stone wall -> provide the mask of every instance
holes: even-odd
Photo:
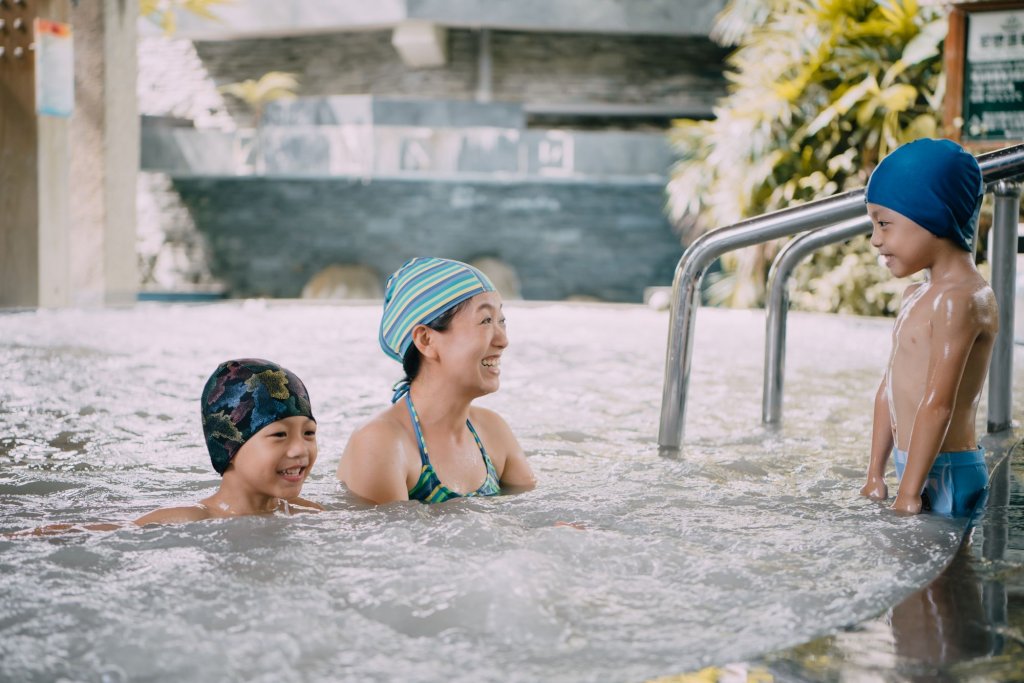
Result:
[[[640,302],[645,285],[669,285],[682,248],[662,212],[664,187],[661,183],[497,182],[454,182],[384,179],[363,182],[358,179],[204,178],[176,179],[177,190],[207,244],[211,274],[224,282],[232,296],[297,297],[309,278],[328,265],[361,263],[376,270],[383,278],[413,255],[438,255],[466,261],[485,256],[496,257],[513,266],[521,279],[524,299],[552,299],[583,296],[612,301]]]
[[[535,104],[589,104],[600,103],[673,106],[686,115],[710,116],[713,102],[726,91],[721,69],[726,51],[705,38],[538,33],[499,31],[492,33],[493,75],[493,100]],[[380,31],[195,43],[196,52],[211,80],[218,85],[259,77],[272,70],[298,74],[302,96],[365,94],[446,99],[473,99],[477,86],[478,32],[452,29],[448,31],[448,65],[437,69],[411,69],[404,65],[390,42],[391,31]],[[248,122],[249,114],[239,102],[227,102],[234,117]]]
[[[442,180],[425,173],[415,178],[379,177],[377,156],[368,175],[318,170],[308,178],[233,177],[230,170],[211,171],[220,177],[189,176],[178,170],[144,174],[139,183],[140,266],[145,289],[182,291],[223,287],[230,296],[298,296],[307,280],[328,264],[362,263],[385,275],[414,254],[441,254],[463,260],[492,255],[515,266],[522,281],[524,298],[556,299],[577,295],[616,301],[640,301],[644,286],[669,284],[682,247],[664,215],[664,181],[642,164],[614,180],[587,169],[572,178],[524,178],[508,172]],[[141,113],[157,119],[170,117],[199,129],[249,127],[253,118],[246,106],[217,92],[220,85],[258,78],[271,70],[297,73],[302,96],[363,95],[444,101],[472,101],[477,90],[479,32],[467,29],[448,29],[448,65],[434,69],[410,69],[399,59],[388,30],[201,42],[151,36],[139,41],[139,96]],[[601,105],[626,105],[707,117],[716,98],[724,93],[723,50],[704,37],[684,37],[495,31],[491,32],[493,100],[542,108],[547,104],[570,114],[577,106],[592,117]],[[615,147],[615,138],[576,148],[576,171],[594,161],[585,150],[628,161],[647,147]],[[143,135],[143,159],[154,150]],[[543,135],[543,130],[523,130],[522,135]]]

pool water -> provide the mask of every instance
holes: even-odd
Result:
[[[156,507],[190,503],[211,494],[217,483],[201,438],[197,397],[208,374],[228,357],[256,356],[276,360],[304,378],[319,425],[320,457],[303,494],[329,508],[319,515],[272,516],[43,538],[0,538],[0,680],[82,680],[637,681],[714,664],[754,659],[873,618],[928,583],[957,551],[965,521],[923,516],[906,519],[858,496],[868,449],[872,400],[887,352],[890,321],[815,315],[790,316],[785,426],[773,431],[760,426],[762,314],[706,309],[699,311],[684,453],[676,460],[658,456],[656,439],[668,314],[636,306],[508,303],[510,346],[503,359],[502,391],[479,402],[502,413],[520,439],[541,482],[532,493],[427,506],[410,502],[369,509],[337,485],[334,472],[346,438],[359,423],[385,406],[401,369],[376,348],[377,306],[251,302],[199,305],[140,305],[126,309],[21,312],[0,315],[0,373],[7,380],[0,405],[0,534],[57,522],[128,521]]]
[[[774,652],[744,666],[746,670],[768,673],[775,681],[800,680],[837,681],[856,680],[904,683],[920,681],[979,681],[1014,683],[1024,680],[1024,443],[1020,443],[992,474],[990,498],[976,528],[946,569],[931,583],[875,618],[797,647]]]

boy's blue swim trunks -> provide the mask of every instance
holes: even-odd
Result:
[[[922,492],[923,508],[939,514],[956,517],[969,516],[983,499],[988,487],[988,473],[984,456],[984,449],[980,447],[975,450],[939,453],[927,476],[926,482]],[[902,479],[907,460],[907,453],[898,449],[893,449],[897,476]]]

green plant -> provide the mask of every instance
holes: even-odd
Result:
[[[265,74],[258,79],[248,79],[244,81],[225,85],[218,88],[220,92],[233,96],[245,102],[252,109],[254,116],[254,125],[259,125],[264,107],[272,101],[284,99],[295,99],[295,92],[299,85],[297,78],[295,74],[273,71]]]
[[[739,45],[727,60],[730,93],[716,106],[714,121],[679,120],[673,125],[672,141],[680,156],[668,186],[670,213],[689,235],[736,223],[742,219],[863,186],[872,166],[896,146],[916,138],[936,135],[944,86],[939,48],[945,35],[945,18],[938,7],[922,7],[914,0],[731,0],[716,22],[716,39]],[[892,313],[894,296],[889,274],[875,263],[865,240],[857,240],[819,253],[798,271],[797,280],[811,294],[794,298],[804,308],[877,313]],[[723,259],[724,273],[710,289],[714,302],[737,306],[754,306],[762,301],[767,269],[780,244],[772,243],[734,253]]]

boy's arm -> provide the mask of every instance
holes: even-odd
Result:
[[[150,512],[135,520],[134,524],[138,526],[144,526],[152,524],[176,524],[202,520],[210,518],[210,512],[206,507],[198,504],[190,506],[163,508]]]
[[[865,484],[862,488],[860,494],[875,500],[885,500],[888,496],[888,489],[884,479],[885,470],[893,444],[892,420],[886,388],[886,378],[883,377],[875,397],[870,457]]]
[[[931,348],[924,392],[913,423],[906,465],[893,507],[896,511],[914,514],[920,512],[922,503],[920,494],[929,472],[940,450],[950,424],[960,382],[971,350],[980,332],[975,305],[969,296],[948,293],[936,301],[931,322],[932,328]]]
[[[58,523],[23,531],[15,532],[5,535],[9,537],[34,536],[44,536],[59,535],[67,533],[85,531],[113,531],[123,528],[123,524],[109,523],[80,524]]]

